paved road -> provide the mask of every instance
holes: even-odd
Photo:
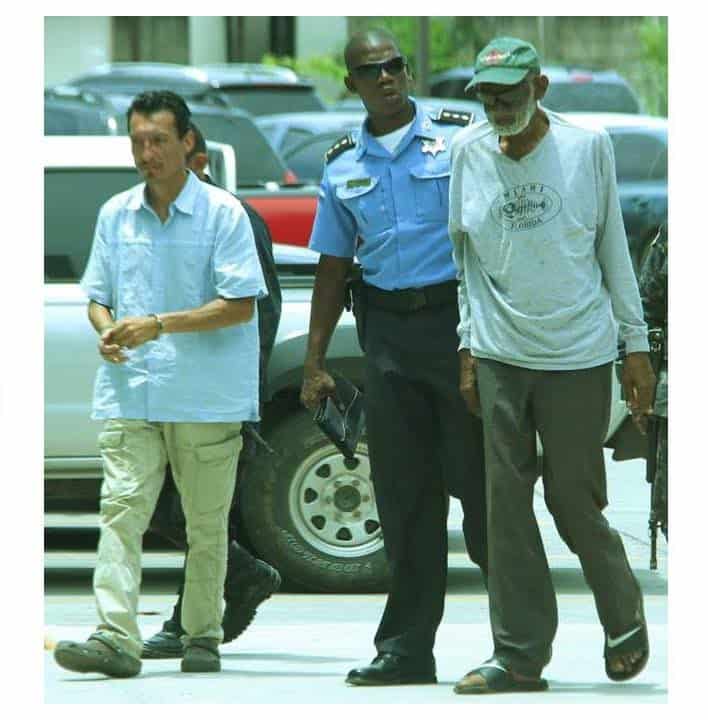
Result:
[[[451,553],[448,600],[436,645],[438,685],[394,688],[350,688],[342,680],[349,668],[368,660],[374,655],[371,640],[386,598],[381,595],[280,594],[263,605],[254,624],[240,639],[222,647],[222,674],[185,676],[179,672],[179,660],[145,661],[142,676],[129,680],[110,680],[97,675],[77,676],[57,668],[49,652],[45,654],[45,702],[52,703],[308,703],[415,703],[419,704],[468,703],[654,703],[667,701],[667,548],[661,540],[658,571],[649,571],[646,531],[648,488],[643,479],[643,461],[608,463],[610,504],[607,514],[612,524],[622,532],[630,561],[643,588],[653,653],[647,669],[634,683],[614,684],[605,677],[602,659],[603,635],[577,560],[560,541],[540,495],[537,499],[537,513],[559,600],[560,625],[552,661],[546,671],[552,692],[482,698],[458,697],[451,691],[455,681],[471,667],[489,655],[491,644],[486,596],[479,575],[461,553]],[[73,574],[52,572],[48,577],[45,601],[46,634],[55,639],[85,639],[95,623],[95,611],[90,591],[90,575],[80,568]],[[145,572],[144,592],[141,597],[141,627],[146,636],[159,629],[171,606],[175,571],[156,568]]]

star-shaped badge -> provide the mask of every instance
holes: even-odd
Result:
[[[435,140],[423,140],[421,148],[423,154],[429,153],[433,158],[440,152],[446,151],[446,142],[443,136],[435,137]]]

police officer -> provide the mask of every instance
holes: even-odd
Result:
[[[486,572],[486,546],[482,422],[467,412],[459,391],[457,282],[447,230],[448,212],[449,148],[452,136],[471,120],[470,114],[451,111],[430,112],[408,95],[411,76],[395,39],[385,31],[376,30],[354,35],[345,49],[346,87],[361,97],[368,114],[360,130],[337,141],[328,152],[310,246],[321,253],[315,280],[301,400],[311,410],[334,391],[334,381],[325,368],[326,349],[344,305],[346,279],[356,253],[364,277],[355,297],[355,316],[365,359],[365,404],[371,470],[390,571],[390,594],[374,640],[377,654],[370,665],[350,671],[346,681],[355,685],[385,685],[436,682],[433,644],[443,611],[447,566],[446,522],[449,493],[460,498],[464,512],[463,528],[469,556]]]

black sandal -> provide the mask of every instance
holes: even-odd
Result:
[[[502,692],[531,692],[548,690],[548,683],[544,678],[522,679],[514,676],[511,671],[501,665],[499,661],[492,659],[467,673],[454,687],[455,694],[486,694]],[[466,679],[475,675],[482,677],[485,683],[484,685],[465,683]]]
[[[642,601],[638,613],[639,618],[636,625],[614,639],[605,632],[605,640],[604,653],[606,674],[611,680],[619,682],[629,680],[637,676],[645,667],[649,658],[649,648],[648,633]],[[642,652],[641,656],[633,662],[629,670],[616,671],[611,668],[610,662],[636,652]]]

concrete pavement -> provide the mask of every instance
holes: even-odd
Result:
[[[222,647],[222,673],[211,675],[183,675],[179,670],[179,660],[145,660],[141,677],[117,681],[97,675],[75,675],[56,666],[50,652],[45,653],[45,703],[171,703],[374,704],[403,703],[428,704],[528,703],[538,704],[619,703],[658,703],[667,702],[667,548],[661,539],[658,571],[649,571],[646,521],[648,514],[648,487],[643,479],[643,462],[608,463],[611,508],[607,513],[611,523],[622,532],[630,560],[645,593],[645,607],[650,628],[651,656],[647,669],[633,682],[618,684],[606,679],[602,657],[603,635],[577,560],[559,540],[541,497],[537,497],[537,513],[558,596],[560,623],[552,660],[545,673],[551,688],[549,692],[482,697],[456,696],[451,689],[462,674],[489,656],[491,647],[486,596],[478,573],[461,553],[450,555],[449,589],[444,619],[437,636],[438,685],[379,688],[346,687],[343,679],[350,668],[368,662],[374,654],[372,638],[386,598],[380,595],[279,594],[262,606],[252,627],[238,640]],[[46,632],[54,639],[84,640],[96,622],[92,596],[83,589],[79,592],[50,589],[45,601]],[[174,599],[160,575],[148,570],[141,602],[141,628],[146,636],[158,630]]]

